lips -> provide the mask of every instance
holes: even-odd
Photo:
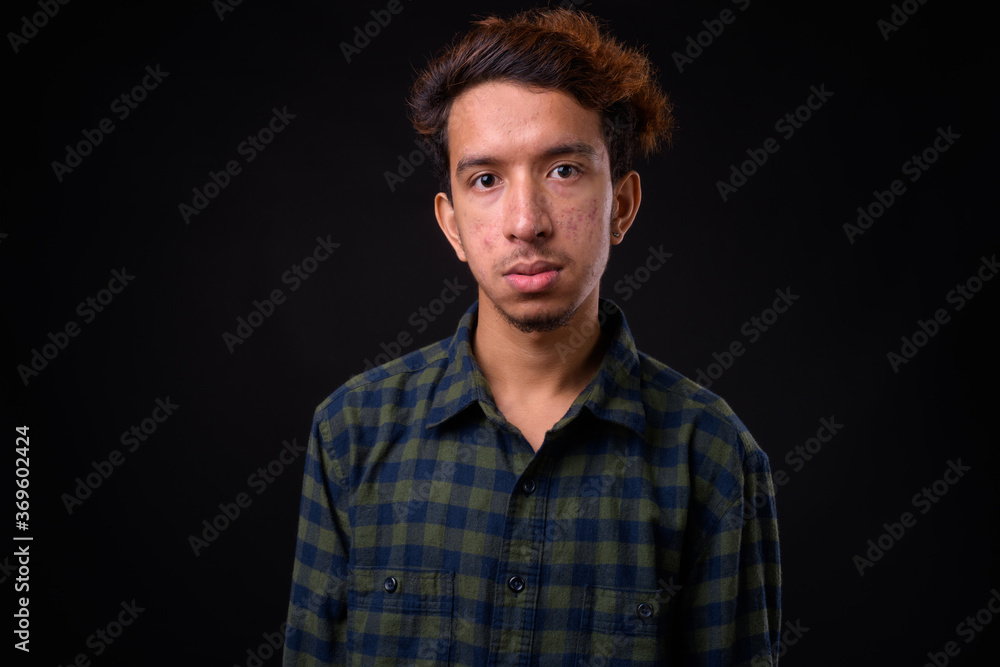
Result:
[[[550,262],[540,261],[533,262],[520,262],[511,267],[504,275],[505,280],[516,290],[522,293],[537,293],[545,291],[557,280],[560,272],[560,267]]]
[[[516,264],[507,271],[505,275],[515,274],[526,275],[535,275],[551,271],[558,271],[559,267],[551,262],[539,261],[528,263],[522,262]]]

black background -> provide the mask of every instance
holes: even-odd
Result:
[[[68,665],[82,652],[96,665],[245,665],[286,617],[303,456],[261,488],[248,478],[277,458],[284,441],[305,445],[313,407],[404,331],[415,337],[404,352],[448,336],[475,295],[471,278],[438,231],[431,208],[436,183],[426,162],[391,190],[385,179],[415,147],[403,104],[415,69],[479,13],[510,13],[532,3],[437,3],[403,0],[403,10],[348,62],[340,46],[387,4],[245,1],[222,15],[212,3],[69,3],[15,51],[6,39],[6,201],[13,203],[0,228],[4,370],[3,434],[13,451],[17,425],[30,426],[30,531],[30,537],[30,657],[15,650],[13,664]],[[926,2],[886,40],[876,23],[893,12],[889,2],[848,9],[840,3],[750,2],[746,9],[722,0],[708,3],[587,3],[626,42],[645,45],[676,105],[679,128],[671,151],[638,164],[644,191],[641,211],[624,244],[614,249],[603,287],[623,307],[640,348],[693,378],[736,340],[747,348],[711,386],[732,405],[787,480],[778,490],[784,582],[783,617],[808,631],[789,639],[782,665],[923,665],[950,640],[961,649],[948,665],[992,665],[1000,645],[998,618],[967,644],[955,626],[984,607],[1000,580],[996,543],[997,314],[1000,280],[989,281],[960,311],[945,296],[997,253],[995,41],[992,19],[970,3]],[[842,226],[898,178],[907,189],[852,245]],[[221,336],[279,287],[288,299],[231,353]],[[187,225],[177,209],[233,158],[243,170]],[[896,373],[886,358],[940,307],[951,319]],[[715,185],[772,136],[781,147],[725,202]],[[908,510],[917,522],[861,577],[853,560]],[[116,126],[60,183],[51,166],[107,116]],[[680,73],[672,57],[727,7],[737,17]],[[188,541],[243,491],[253,500],[197,557]],[[958,459],[971,469],[924,515],[910,501]],[[69,514],[63,498],[117,448],[125,461]],[[236,147],[285,107],[295,117],[250,164]],[[743,324],[772,304],[778,288],[800,298],[754,343],[740,332]],[[136,277],[88,324],[76,309],[123,267]],[[961,137],[914,183],[900,169],[949,127]],[[79,333],[25,385],[18,370],[72,319]],[[99,656],[89,638],[132,600],[145,611]],[[292,292],[281,275],[312,252],[319,236],[341,245]],[[122,121],[109,108],[157,65],[169,75]],[[119,440],[167,397],[179,407],[132,453]],[[774,125],[822,85],[834,94],[788,139]],[[434,301],[455,277],[469,288],[423,332],[408,317]],[[645,263],[651,245],[674,255],[627,299],[613,285]],[[816,434],[823,417],[844,425],[799,471],[784,457]],[[39,6],[22,0],[5,5],[0,27],[15,32]],[[4,598],[15,599],[13,540],[0,551]],[[13,480],[15,454],[9,451],[4,476]]]

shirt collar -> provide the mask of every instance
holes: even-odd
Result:
[[[619,307],[609,300],[601,298],[599,304],[599,316],[603,331],[610,337],[611,343],[599,369],[593,380],[574,402],[567,415],[554,426],[557,430],[573,419],[585,407],[600,419],[620,424],[643,436],[645,428],[645,412],[641,396],[639,355],[623,313]],[[503,421],[485,378],[472,353],[470,339],[478,320],[478,300],[464,314],[448,347],[448,364],[435,392],[427,420],[427,427],[434,427],[456,415],[471,404],[477,402],[487,417],[498,424]]]

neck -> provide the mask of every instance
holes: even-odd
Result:
[[[601,363],[606,347],[602,342],[601,330],[598,324],[598,294],[596,288],[577,311],[568,325],[552,331],[524,333],[508,323],[481,291],[478,321],[472,340],[473,353],[494,395],[508,395],[512,392],[534,396],[578,395],[590,381]]]

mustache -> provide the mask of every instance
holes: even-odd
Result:
[[[568,254],[557,251],[542,250],[535,248],[529,248],[527,249],[515,251],[505,256],[496,262],[494,266],[497,271],[501,272],[513,265],[519,262],[532,262],[541,261],[559,265],[564,268],[572,265],[574,261]]]

